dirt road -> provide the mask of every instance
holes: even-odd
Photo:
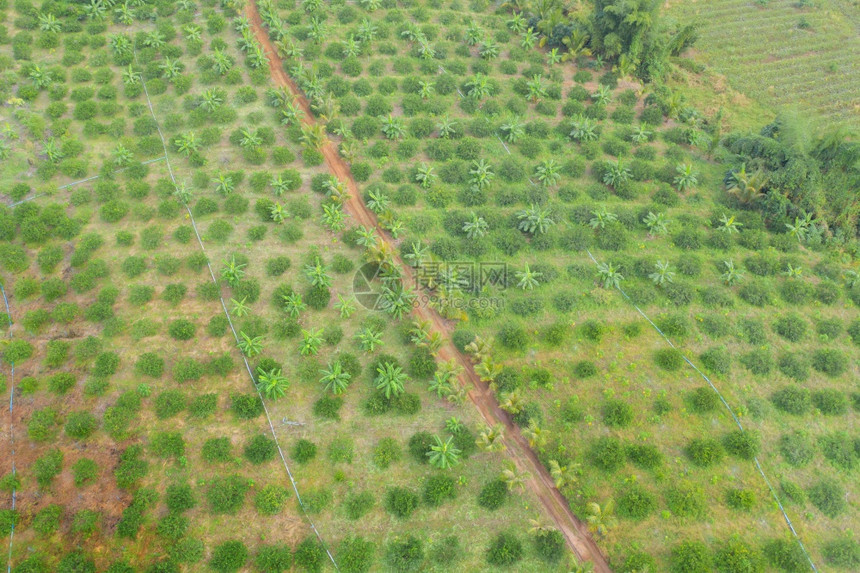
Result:
[[[597,546],[584,523],[576,518],[548,472],[529,445],[508,413],[501,409],[494,395],[477,374],[469,358],[455,348],[451,340],[452,324],[430,307],[419,306],[413,310],[417,319],[427,321],[445,337],[438,354],[443,361],[454,359],[463,367],[464,376],[471,384],[468,396],[489,426],[501,424],[505,427],[504,440],[507,454],[521,472],[528,472],[530,476],[525,485],[536,495],[564,536],[569,547],[581,561],[592,561],[595,573],[612,573],[609,565]],[[346,185],[349,196],[344,208],[362,226],[376,229],[382,240],[392,245],[392,252],[396,253],[393,239],[377,225],[376,217],[363,202],[360,191],[349,168],[331,141],[327,141],[320,149],[331,172]],[[303,123],[312,124],[316,121],[311,111],[309,103],[297,85],[284,70],[283,64],[263,25],[255,3],[251,0],[246,4],[246,12],[256,37],[268,55],[272,78],[280,86],[288,87],[304,112]],[[405,284],[414,284],[412,269],[395,254],[394,259],[403,271]]]

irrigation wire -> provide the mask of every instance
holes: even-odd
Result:
[[[16,509],[17,488],[15,486],[16,467],[15,462],[15,448],[13,418],[14,402],[14,394],[15,386],[14,382],[15,370],[14,363],[12,363],[10,377],[9,414],[9,431],[11,450],[10,454],[13,480],[11,509],[14,513]],[[7,335],[10,340],[12,337],[12,324],[11,312],[6,293],[2,282],[0,282],[0,290],[5,304],[8,327]],[[15,524],[14,517],[11,524],[9,539],[9,546],[7,562],[7,573],[11,573],[11,566]]]

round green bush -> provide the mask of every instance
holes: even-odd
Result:
[[[845,536],[827,542],[823,545],[822,550],[825,560],[831,566],[847,570],[860,570],[860,542],[850,537]]]
[[[573,367],[573,374],[579,379],[587,379],[597,374],[597,366],[591,361],[583,360],[575,363]]]
[[[484,485],[479,493],[477,500],[479,506],[492,511],[499,509],[507,500],[509,495],[509,491],[504,480],[500,479],[495,479],[488,482]]]
[[[246,444],[244,448],[244,456],[253,464],[258,465],[274,459],[277,453],[277,447],[275,441],[264,435],[257,435],[250,439]]]
[[[494,566],[501,567],[505,567],[513,565],[521,561],[524,555],[524,550],[521,541],[512,533],[503,532],[494,537],[487,550],[486,557],[488,563]]]
[[[694,465],[701,467],[709,467],[720,462],[723,458],[725,453],[721,444],[716,440],[708,438],[695,438],[687,445],[686,452],[688,457]]]
[[[602,408],[603,421],[609,428],[624,428],[630,425],[634,418],[634,414],[633,407],[626,402],[616,399],[607,399]]]
[[[776,570],[786,573],[804,573],[809,570],[808,561],[802,549],[794,539],[775,539],[764,544],[763,552],[767,560]]]
[[[774,392],[771,396],[771,400],[776,408],[783,412],[795,415],[801,415],[807,413],[810,409],[812,404],[809,390],[799,386],[788,386]]]
[[[627,455],[631,462],[638,467],[645,469],[657,469],[663,462],[663,456],[659,449],[655,446],[650,444],[634,444],[627,447]]]
[[[824,348],[814,351],[812,358],[812,366],[815,370],[824,374],[830,377],[837,377],[843,374],[848,368],[849,361],[846,355],[840,350],[831,348]]]
[[[760,449],[760,439],[758,433],[752,430],[742,430],[739,429],[728,432],[723,439],[723,444],[726,450],[729,454],[742,459],[749,460],[753,459],[758,453]]]
[[[712,556],[707,546],[701,542],[695,541],[686,541],[674,546],[670,552],[670,571],[673,573],[710,573],[712,569]]]
[[[81,458],[74,463],[72,467],[73,477],[76,487],[81,487],[95,482],[98,477],[99,471],[99,466],[94,460],[87,458]]]
[[[171,512],[182,512],[194,508],[197,504],[196,498],[190,485],[186,484],[172,484],[167,487],[165,498],[166,505]]]
[[[781,317],[774,321],[773,328],[776,333],[790,342],[798,342],[804,337],[807,330],[807,323],[800,315],[792,313]]]
[[[201,448],[201,456],[204,461],[211,463],[228,462],[232,460],[232,445],[229,438],[225,437],[219,438],[210,438],[205,441]]]
[[[410,439],[408,446],[410,453],[416,461],[422,464],[427,464],[429,459],[428,454],[435,443],[433,435],[427,432],[416,432]]]
[[[289,570],[293,561],[292,552],[288,544],[283,543],[279,543],[268,545],[265,544],[258,546],[253,562],[256,569],[264,573],[281,573]]]
[[[711,373],[725,376],[729,373],[731,364],[731,356],[725,347],[713,347],[700,354],[699,357],[707,371]]]
[[[846,432],[836,431],[820,436],[818,441],[823,454],[825,458],[839,468],[848,471],[854,469],[860,459],[860,453],[857,449],[858,442],[851,438]]]
[[[804,467],[814,458],[815,450],[813,443],[804,432],[799,431],[795,431],[781,436],[778,443],[780,452],[787,463],[794,467]]]
[[[168,327],[168,332],[170,336],[177,340],[184,341],[192,339],[195,335],[196,327],[194,323],[186,319],[178,319],[171,321]]]
[[[387,512],[399,518],[404,519],[409,517],[417,508],[419,504],[419,496],[407,488],[400,487],[388,488],[385,496],[384,505]]]
[[[824,478],[810,487],[807,492],[810,500],[814,506],[820,510],[824,515],[830,518],[834,518],[843,513],[847,505],[844,490],[838,482],[830,478]]]
[[[360,536],[351,536],[344,539],[339,545],[337,555],[338,564],[341,571],[345,573],[366,573],[372,568],[376,548],[374,544]]]
[[[425,504],[433,507],[441,505],[446,500],[456,498],[456,482],[453,477],[446,475],[436,474],[431,476],[425,481],[422,494],[422,498]]]
[[[315,458],[317,451],[317,445],[306,439],[300,439],[294,445],[291,452],[291,456],[297,463],[304,464],[309,462]]]
[[[690,392],[687,397],[687,401],[691,410],[696,413],[701,414],[709,413],[715,411],[719,405],[719,396],[710,386],[702,386]]]
[[[211,568],[219,573],[234,573],[243,568],[249,557],[248,548],[240,541],[236,540],[232,540],[221,543],[214,548],[209,563]]]
[[[91,413],[83,411],[69,413],[64,428],[65,433],[70,437],[77,440],[82,440],[88,438],[95,432],[98,427],[98,421]]]
[[[739,488],[730,488],[726,493],[726,504],[733,509],[743,511],[751,511],[756,503],[756,495],[750,490]]]
[[[423,544],[421,540],[412,535],[408,535],[402,539],[396,539],[388,544],[385,554],[385,562],[393,571],[406,573],[420,570],[425,558],[425,553]]]
[[[671,372],[679,370],[683,366],[684,362],[682,354],[676,349],[672,348],[660,349],[654,353],[654,362],[663,370]]]
[[[257,417],[263,413],[263,404],[260,398],[257,394],[247,393],[235,393],[231,395],[231,410],[238,419],[252,419]]]
[[[638,521],[642,520],[655,511],[657,503],[655,496],[644,488],[638,485],[632,485],[626,489],[618,499],[618,515],[622,517]]]
[[[290,496],[289,490],[278,484],[267,484],[260,489],[255,496],[254,500],[254,504],[259,513],[263,515],[274,515],[281,512]]]
[[[684,483],[670,487],[665,494],[665,500],[670,511],[675,515],[682,518],[695,518],[699,519],[706,515],[707,511],[708,503],[703,491],[700,487]]]
[[[758,551],[744,541],[738,536],[733,536],[717,546],[714,557],[714,564],[719,573],[762,573],[764,569],[763,561]]]
[[[31,525],[34,531],[41,535],[46,536],[56,532],[59,528],[63,513],[63,509],[60,505],[54,504],[49,504],[38,511],[33,518]]]
[[[312,573],[319,573],[322,569],[327,560],[325,549],[313,535],[304,540],[297,546],[293,555],[294,564],[300,570]]]
[[[392,438],[382,438],[373,449],[372,456],[374,465],[381,469],[386,469],[392,463],[400,460],[401,456],[401,450],[400,446],[396,440]]]
[[[375,504],[375,498],[371,492],[364,491],[364,492],[349,494],[344,503],[345,512],[348,518],[354,521],[360,519],[370,511]]]
[[[593,465],[599,469],[608,472],[615,472],[623,466],[625,461],[625,452],[621,441],[616,438],[607,436],[604,436],[597,439],[590,447],[588,453],[588,458]]]
[[[162,392],[156,397],[154,407],[156,415],[159,419],[165,419],[174,416],[186,408],[186,397],[181,391],[175,390],[167,390]]]
[[[849,408],[849,404],[848,399],[844,392],[834,388],[823,389],[812,392],[811,397],[812,404],[823,414],[828,415],[843,415],[847,413]]]
[[[64,395],[76,385],[76,380],[73,374],[66,372],[60,372],[47,378],[47,384],[50,391],[60,395]]]
[[[206,494],[210,510],[213,514],[234,514],[243,506],[245,495],[249,487],[248,480],[238,475],[232,475],[224,477],[216,477],[210,480]]]
[[[139,374],[149,376],[155,378],[159,378],[163,374],[164,366],[164,359],[152,352],[148,352],[141,355],[140,356],[135,364],[135,372]]]

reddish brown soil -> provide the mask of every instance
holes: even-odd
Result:
[[[529,475],[526,485],[538,498],[564,536],[570,548],[580,560],[593,562],[596,573],[610,573],[611,569],[588,531],[587,526],[573,514],[567,502],[555,486],[552,478],[507,412],[503,411],[487,385],[481,380],[467,356],[457,350],[450,338],[452,323],[443,319],[439,313],[427,306],[419,305],[413,310],[417,319],[427,321],[446,338],[437,355],[444,361],[454,359],[463,367],[464,376],[473,385],[468,396],[488,425],[504,424],[504,441],[508,455],[520,471],[528,471]],[[363,202],[357,185],[348,166],[331,141],[326,141],[321,149],[328,167],[337,178],[345,184],[350,195],[344,207],[360,225],[376,229],[382,239],[394,247],[394,239],[377,226],[376,217]],[[285,72],[283,63],[263,26],[254,0],[246,4],[246,13],[251,22],[255,36],[267,53],[272,77],[279,86],[288,87],[305,114],[303,122],[310,125],[315,122],[309,103],[295,82]],[[406,284],[414,284],[412,268],[395,255],[394,260],[401,267]]]

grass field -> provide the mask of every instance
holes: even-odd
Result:
[[[860,83],[860,6],[848,0],[824,0],[805,3],[794,0],[771,0],[764,2],[749,0],[694,0],[681,2],[668,2],[666,16],[684,22],[699,22],[701,36],[695,47],[694,59],[702,62],[724,76],[732,87],[772,110],[793,109],[810,113],[823,125],[835,123],[860,128],[860,109],[857,102],[857,87]]]

